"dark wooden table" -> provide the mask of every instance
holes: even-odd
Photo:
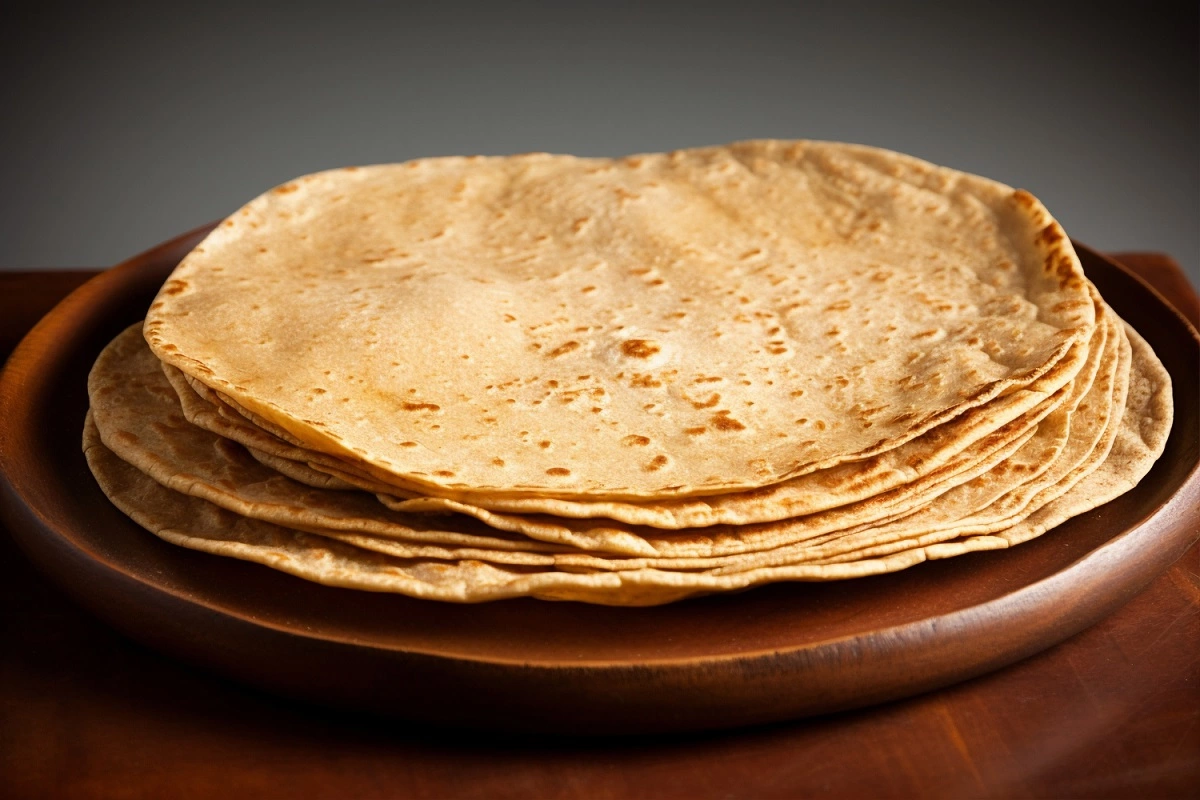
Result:
[[[0,797],[272,797],[571,798],[660,797],[1100,797],[1197,796],[1200,792],[1200,545],[1117,613],[1059,646],[1007,669],[933,694],[868,710],[756,729],[704,735],[597,741],[470,735],[332,713],[289,703],[214,678],[130,642],[87,615],[33,570],[6,533],[0,537]],[[0,358],[62,296],[93,274],[85,271],[0,274]],[[1151,254],[1121,254],[1116,257],[1142,274],[1196,324],[1200,315],[1196,293],[1170,258]]]

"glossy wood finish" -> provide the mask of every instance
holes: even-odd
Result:
[[[1195,548],[1162,579],[1112,619],[1046,654],[994,675],[938,694],[872,711],[742,733],[600,745],[476,738],[460,745],[448,734],[431,739],[401,723],[371,723],[288,706],[196,675],[126,643],[91,624],[25,569],[6,585],[4,611],[14,633],[35,643],[4,660],[6,705],[19,713],[4,716],[0,755],[22,787],[47,786],[46,779],[62,779],[61,787],[116,786],[138,763],[154,764],[142,787],[188,786],[200,792],[229,784],[268,797],[270,782],[313,797],[338,787],[381,795],[400,785],[421,796],[524,794],[583,796],[707,793],[783,797],[805,786],[847,792],[889,788],[901,795],[941,791],[1008,794],[1029,792],[1094,794],[1137,786],[1181,787],[1197,779],[1197,597],[1197,553]],[[70,758],[71,741],[105,757]],[[174,758],[173,732],[193,755]],[[206,770],[233,758],[234,769]],[[746,616],[771,609],[751,604]],[[108,663],[116,672],[92,669]]]

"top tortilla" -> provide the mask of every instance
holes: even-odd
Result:
[[[614,160],[539,154],[498,158],[442,158],[313,174],[261,195],[225,221],[180,264],[151,307],[144,332],[156,356],[285,430],[310,448],[352,460],[430,493],[481,492],[513,497],[642,499],[710,495],[757,488],[891,449],[1003,393],[1030,384],[1091,333],[1096,320],[1078,260],[1060,227],[1033,196],[994,182],[882,150],[834,143],[757,141]]]

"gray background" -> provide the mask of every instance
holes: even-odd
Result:
[[[889,3],[562,4],[226,4],[211,2],[187,11],[177,5],[33,6],[9,14],[0,31],[4,198],[0,269],[109,265],[191,227],[226,215],[259,192],[297,175],[328,167],[445,154],[550,151],[611,156],[767,136],[836,139],[888,147],[1027,188],[1042,198],[1074,237],[1099,248],[1167,250],[1200,282],[1200,91],[1196,2],[1072,6],[1019,2],[977,4]]]

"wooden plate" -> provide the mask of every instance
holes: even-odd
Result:
[[[262,567],[170,546],[133,524],[106,500],[87,469],[80,447],[88,370],[101,348],[124,327],[140,318],[172,267],[208,229],[177,238],[95,278],[68,297],[33,329],[13,354],[0,382],[0,498],[5,522],[34,563],[94,614],[137,640],[226,676],[307,701],[448,725],[581,733],[654,732],[739,726],[858,707],[933,689],[1002,667],[1058,643],[1117,609],[1200,538],[1198,451],[1198,339],[1191,327],[1139,279],[1087,248],[1078,247],[1086,270],[1108,301],[1149,341],[1174,377],[1176,420],[1164,456],[1135,490],[1020,547],[927,563],[896,574],[826,584],[783,584],[653,608],[614,608],[524,600],[462,606],[322,587]]]

